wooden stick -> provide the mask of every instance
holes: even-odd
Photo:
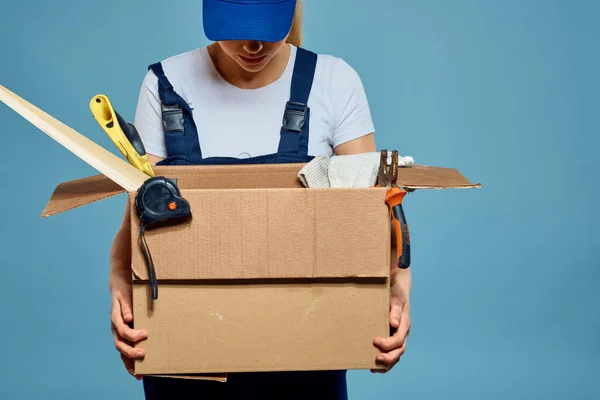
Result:
[[[35,126],[101,173],[128,191],[135,191],[150,177],[144,173],[91,140],[33,105],[4,87],[0,84],[0,100]]]

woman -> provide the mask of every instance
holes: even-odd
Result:
[[[214,44],[174,56],[150,66],[141,88],[135,121],[153,164],[173,165],[308,162],[316,155],[338,155],[376,151],[373,123],[361,80],[354,70],[341,59],[327,55],[317,55],[301,48],[302,18],[299,0],[249,0],[243,1],[203,0],[203,21],[206,35]],[[195,394],[224,398],[290,398],[290,394],[330,399],[346,399],[345,371],[230,374],[227,383],[151,377],[143,377],[146,398],[186,398]],[[148,337],[147,331],[129,328],[133,319],[131,301],[129,223],[126,212],[122,227],[115,239],[111,255],[110,287],[113,300],[111,319],[115,343],[128,370],[133,372],[133,359],[145,357],[144,349],[133,349],[132,344]],[[391,338],[374,338],[374,345],[381,350],[377,358],[381,363],[393,366],[404,352],[405,341],[410,325],[409,309],[410,271],[392,267],[390,323],[395,332]]]

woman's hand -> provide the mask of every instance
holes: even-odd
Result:
[[[126,368],[130,374],[139,380],[143,377],[134,375],[134,359],[142,359],[145,355],[145,351],[140,348],[134,348],[133,346],[140,341],[146,339],[148,336],[144,330],[135,330],[130,327],[133,321],[132,302],[132,286],[124,281],[123,284],[119,289],[115,289],[112,294],[111,328],[116,349],[121,353],[121,358]]]
[[[409,296],[411,288],[411,269],[401,270],[397,265],[397,251],[396,246],[395,231],[392,226],[391,245],[391,264],[390,277],[391,281],[390,286],[390,325],[394,332],[391,337],[385,338],[378,337],[374,339],[374,343],[381,352],[377,355],[377,362],[388,366],[384,369],[373,369],[372,372],[384,373],[390,370],[398,362],[405,351],[406,344],[406,340],[410,330],[410,311]],[[373,133],[335,147],[335,155],[343,155],[377,151],[374,134]]]
[[[138,342],[147,338],[147,332],[140,330],[135,330],[131,328],[133,321],[131,268],[131,255],[130,216],[129,212],[130,202],[128,198],[122,224],[113,242],[110,259],[110,267],[109,286],[112,299],[111,316],[111,328],[116,349],[121,353],[121,358],[128,372],[139,380],[143,377],[134,375],[134,360],[145,357],[145,351],[140,348],[133,348]]]
[[[390,325],[394,331],[393,335],[387,338],[375,337],[374,344],[381,350],[377,357],[377,363],[387,364],[387,368],[383,369],[375,369],[370,372],[385,373],[396,365],[405,351],[407,338],[409,334],[411,325],[410,318],[410,307],[409,296],[411,284],[411,273],[410,269],[403,270],[393,265],[391,273],[390,302]]]

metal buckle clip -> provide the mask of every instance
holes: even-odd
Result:
[[[165,105],[163,102],[161,105],[162,111],[162,115],[163,127],[166,132],[184,132],[184,122],[183,111],[181,107],[177,104],[173,105]]]
[[[283,119],[282,129],[292,131],[301,132],[305,122],[308,108],[306,104],[298,102],[287,101],[286,107]]]

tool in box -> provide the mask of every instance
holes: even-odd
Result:
[[[154,265],[144,235],[146,230],[161,226],[181,223],[192,217],[190,205],[181,195],[176,180],[160,176],[149,176],[141,171],[145,170],[151,172],[150,168],[136,168],[122,159],[9,90],[0,85],[0,100],[6,104],[53,139],[110,179],[129,192],[137,192],[135,200],[136,210],[141,222],[140,235],[141,245],[147,265],[152,288],[152,298],[157,299],[157,286]],[[124,140],[112,134],[115,121],[121,126],[129,127],[111,107],[107,97],[99,95],[93,98],[91,106],[92,111],[111,138],[119,143],[129,143],[130,147],[139,151],[141,165],[146,164],[145,152],[136,131],[131,129],[120,132],[125,136]],[[125,132],[133,135],[130,143]]]
[[[144,234],[146,230],[181,223],[191,218],[191,211],[189,203],[181,196],[176,179],[171,179],[160,176],[148,178],[139,189],[135,199],[136,210],[140,219],[140,233],[139,238],[148,270],[149,279],[151,287],[151,295],[154,301],[158,298],[158,285],[154,265]]]
[[[135,200],[136,209],[140,220],[140,243],[147,266],[153,301],[158,298],[158,285],[153,261],[144,234],[146,230],[182,222],[191,216],[191,211],[188,202],[181,197],[176,179],[170,179],[155,175],[147,156],[143,143],[135,126],[125,121],[113,107],[107,95],[98,94],[91,99],[90,108],[95,119],[131,165],[150,176],[138,190]]]
[[[113,107],[108,97],[102,94],[98,94],[92,98],[89,104],[92,114],[101,127],[128,161],[132,165],[149,176],[155,176],[146,153],[145,148],[137,130],[134,125],[125,121],[121,116]]]
[[[140,231],[139,240],[147,266],[151,290],[151,296],[154,301],[158,298],[158,285],[153,261],[144,234],[146,230],[179,223],[184,221],[191,217],[191,210],[188,202],[182,198],[177,184],[177,180],[155,175],[147,156],[143,143],[135,126],[125,121],[113,107],[107,95],[98,94],[91,99],[90,108],[94,117],[101,127],[129,162],[132,165],[150,177],[139,188],[135,200],[136,209],[140,220]]]
[[[410,268],[410,238],[408,226],[403,209],[402,204],[403,199],[407,191],[397,186],[398,170],[398,151],[392,150],[391,161],[388,155],[388,149],[381,150],[377,186],[382,187],[390,187],[386,194],[386,202],[389,208],[395,231],[397,244],[398,267],[402,269]]]

